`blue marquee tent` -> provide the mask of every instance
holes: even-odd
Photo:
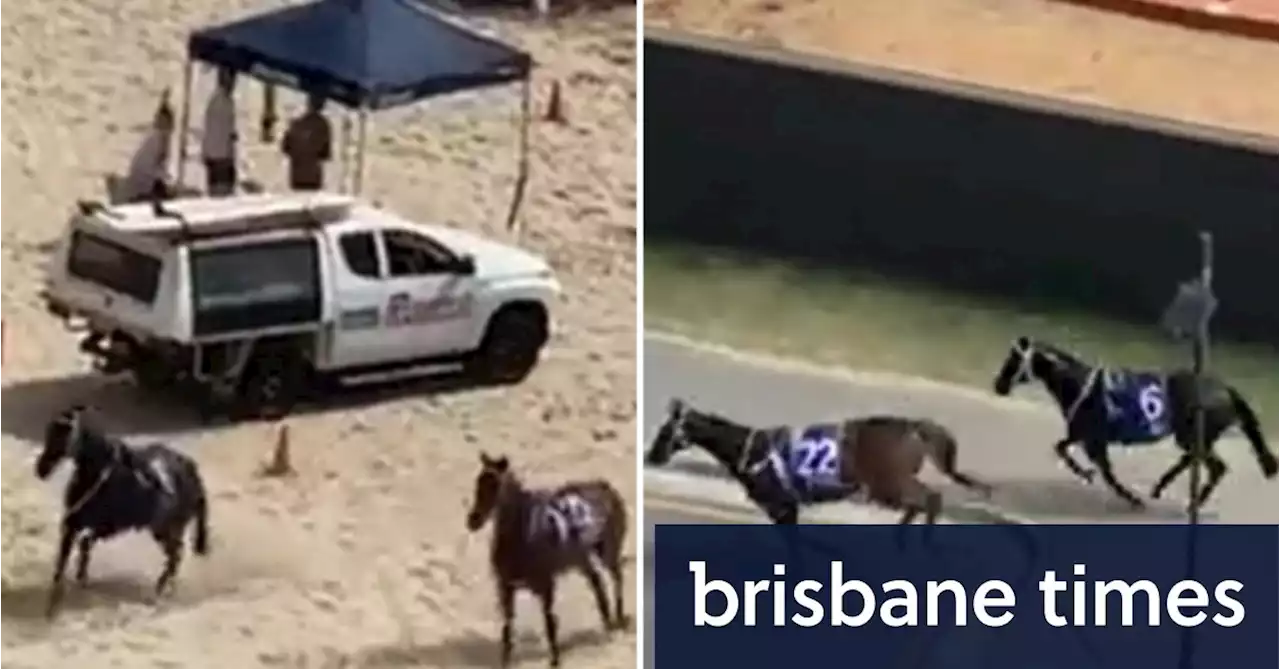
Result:
[[[520,168],[524,170],[529,104],[528,80],[534,62],[527,53],[458,25],[416,0],[319,0],[200,30],[189,35],[187,78],[184,86],[183,141],[190,95],[192,62],[202,62],[300,91],[323,96],[360,113],[357,182],[363,170],[365,112],[409,104],[433,96],[499,84],[524,82],[525,127]],[[180,160],[185,159],[185,144],[179,150]]]

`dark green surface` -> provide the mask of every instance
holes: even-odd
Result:
[[[1190,364],[1189,349],[1166,338],[1153,322],[1145,327],[1122,323],[1083,312],[1043,308],[1036,310],[961,293],[889,281],[873,276],[838,272],[704,248],[677,247],[647,241],[645,251],[645,326],[748,348],[858,368],[895,371],[988,388],[1013,336],[1024,334],[1055,342],[1089,359],[1123,366],[1160,368]],[[1277,355],[1275,347],[1217,341],[1212,350],[1211,368],[1244,391],[1272,436],[1277,433]]]

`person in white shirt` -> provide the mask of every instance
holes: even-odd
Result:
[[[160,104],[155,114],[152,125],[130,161],[128,171],[121,185],[122,189],[118,196],[125,202],[134,202],[149,199],[163,199],[168,196],[167,172],[170,144],[174,127],[174,114],[169,102],[169,93],[167,89],[162,95]]]
[[[235,76],[231,70],[222,69],[218,71],[217,84],[208,101],[204,118],[202,142],[202,156],[206,171],[208,194],[212,196],[225,196],[233,193],[237,182],[236,153],[237,132],[235,122],[235,106],[233,96]]]

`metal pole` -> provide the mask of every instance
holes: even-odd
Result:
[[[1199,524],[1200,513],[1196,498],[1201,481],[1201,466],[1204,458],[1205,424],[1204,402],[1197,400],[1194,418],[1195,426],[1195,438],[1190,477],[1192,495],[1188,512],[1188,519],[1193,528]],[[1193,368],[1196,378],[1198,396],[1208,367],[1209,345],[1208,318],[1200,319],[1200,324],[1193,342]],[[1211,232],[1200,232],[1202,264],[1200,281],[1206,294],[1211,293],[1213,256]]]
[[[354,178],[353,194],[359,195],[362,190],[365,168],[365,153],[367,137],[367,109],[362,106],[359,111],[356,163]]]
[[[351,126],[350,114],[344,111],[341,115],[342,117],[341,136],[339,144],[339,166],[338,191],[343,193],[348,192],[350,179],[350,148]]]
[[[506,226],[509,231],[515,227],[527,187],[529,172],[530,131],[532,119],[532,94],[531,77],[527,72],[522,84],[519,124],[519,139],[517,167],[517,177],[514,192],[507,219]]]
[[[1200,318],[1193,342],[1193,370],[1195,377],[1194,442],[1192,447],[1189,483],[1187,561],[1187,580],[1194,580],[1197,569],[1197,550],[1200,513],[1198,498],[1201,485],[1201,469],[1205,448],[1205,400],[1202,396],[1205,384],[1204,379],[1209,363],[1209,318]],[[1213,271],[1212,233],[1200,232],[1202,268],[1200,278],[1202,289],[1205,295],[1211,294]],[[1191,669],[1193,664],[1195,641],[1193,628],[1189,627],[1183,629],[1181,641],[1180,665],[1182,669]]]
[[[174,189],[175,193],[180,192],[184,182],[185,170],[188,148],[189,118],[190,101],[193,83],[193,63],[189,57],[185,62],[182,87],[183,87],[179,127],[177,164],[175,168],[175,180]]]

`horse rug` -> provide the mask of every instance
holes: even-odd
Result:
[[[1103,402],[1106,409],[1108,433],[1112,440],[1125,445],[1141,445],[1154,443],[1168,436],[1172,431],[1171,409],[1169,405],[1165,379],[1161,374],[1123,370],[1107,370],[1102,373]]]
[[[790,483],[798,499],[803,502],[816,502],[844,496],[852,491],[850,484],[843,481],[841,475],[842,470],[841,425],[833,423],[811,425],[800,430],[798,434],[790,429],[777,429],[774,447],[783,479]]]
[[[536,536],[549,536],[555,543],[563,545],[574,544],[589,546],[598,542],[601,536],[603,520],[589,501],[579,494],[571,491],[562,491],[549,496],[535,507],[531,531]]]

